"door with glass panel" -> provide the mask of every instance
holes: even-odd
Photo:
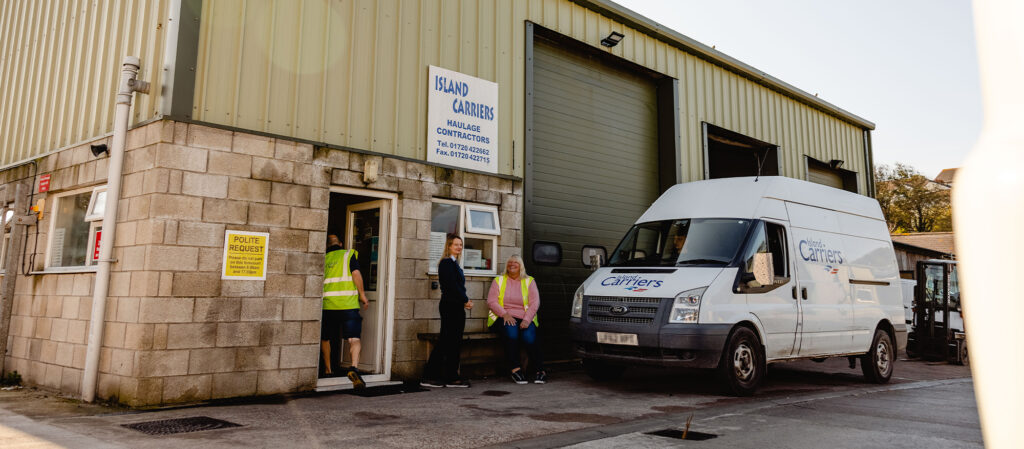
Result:
[[[386,287],[386,261],[389,256],[386,244],[389,224],[386,200],[379,200],[349,205],[347,209],[345,248],[357,250],[360,270],[369,305],[360,311],[363,318],[361,339],[362,345],[359,364],[360,370],[369,373],[382,373],[385,343],[385,331],[386,309],[383,299],[383,291]],[[349,357],[346,350],[345,357]]]

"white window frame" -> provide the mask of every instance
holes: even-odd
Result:
[[[96,232],[102,228],[102,216],[90,215],[95,206],[98,191],[106,191],[106,185],[85,188],[72,190],[55,194],[51,203],[48,208],[50,221],[48,228],[47,247],[45,255],[45,271],[75,272],[82,271],[95,271],[96,265],[92,257],[95,240]],[[86,249],[86,264],[81,266],[51,266],[51,260],[53,248],[53,239],[56,223],[56,212],[60,201],[65,198],[92,191],[86,211],[86,216],[83,221],[89,224],[89,237]]]
[[[463,208],[464,209],[465,227],[466,232],[476,234],[501,235],[501,230],[498,209],[493,206],[489,206],[473,204],[465,204]],[[478,228],[472,225],[471,214],[474,211],[488,213],[492,215],[495,226],[495,229]]]
[[[13,205],[8,204],[0,208],[4,213],[0,218],[0,230],[3,236],[0,249],[0,274],[6,274],[6,259],[11,237],[10,231],[14,216],[14,211],[9,207]]]
[[[7,254],[9,247],[11,236],[10,232],[4,232],[2,242],[2,248],[0,248],[0,275],[6,274],[6,260]]]
[[[95,221],[102,221],[103,217],[103,213],[96,213],[95,210],[98,197],[101,193],[105,194],[107,189],[105,185],[94,188],[90,200],[88,208],[86,213],[85,220],[90,222]],[[106,207],[105,203],[104,207]]]
[[[499,241],[501,230],[496,207],[477,203],[471,203],[460,201],[435,198],[430,202],[460,206],[459,221],[457,228],[457,235],[464,241],[468,238],[489,241],[492,251],[492,263],[490,269],[465,268],[464,263],[465,257],[460,258],[459,263],[467,276],[492,276],[497,274],[498,259]],[[483,233],[478,230],[470,233],[469,226],[469,209],[475,210],[494,211],[497,230]],[[436,268],[428,269],[428,274],[437,274]]]

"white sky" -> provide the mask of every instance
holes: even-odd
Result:
[[[853,1],[773,0],[614,0],[620,4],[663,25],[725,53],[771,75],[876,124],[872,134],[875,163],[907,162],[932,179],[944,168],[958,167],[980,133],[982,115],[971,6],[968,0],[865,0]]]

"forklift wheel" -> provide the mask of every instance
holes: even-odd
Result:
[[[968,348],[965,341],[962,341],[958,346],[958,355],[956,365],[969,366],[969,361]]]

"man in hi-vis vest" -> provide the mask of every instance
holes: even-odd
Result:
[[[337,340],[339,352],[337,364],[340,364],[341,342],[338,335],[349,342],[352,366],[347,375],[355,388],[364,388],[365,384],[358,370],[361,346],[360,340],[362,319],[359,313],[359,308],[368,306],[368,301],[364,291],[363,279],[359,270],[358,253],[354,250],[346,250],[341,247],[339,238],[332,234],[328,236],[328,246],[325,258],[323,297],[323,316],[321,330],[321,346],[325,377],[332,377],[336,366],[331,357],[331,340]]]

